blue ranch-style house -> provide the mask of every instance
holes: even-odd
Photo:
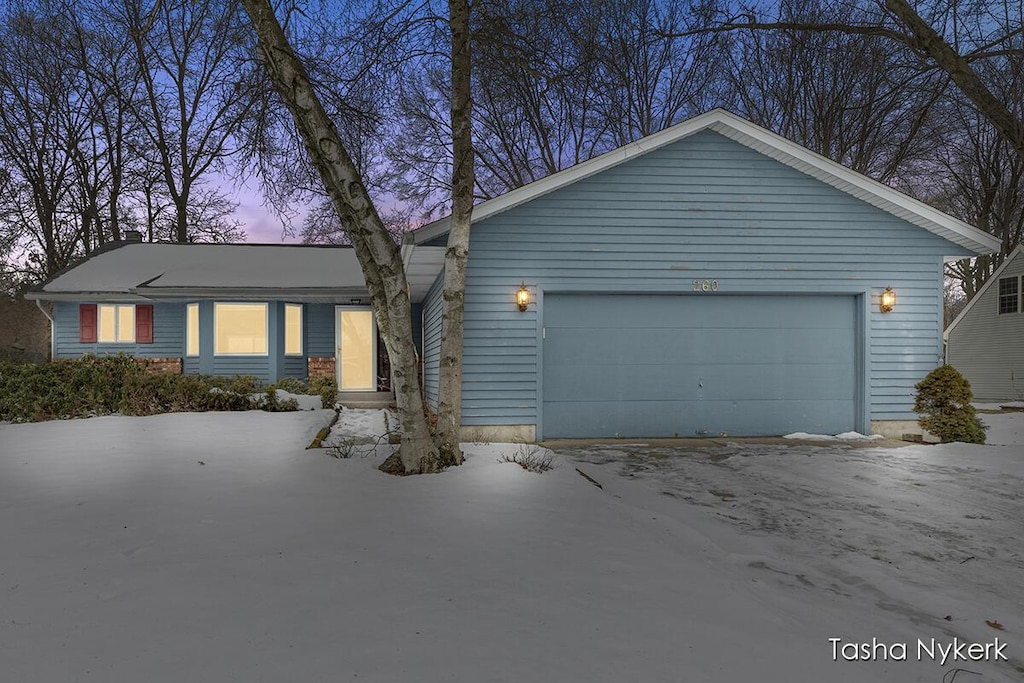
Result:
[[[982,231],[722,110],[715,110],[475,206],[466,293],[463,416],[464,437],[479,440],[777,435],[798,431],[833,434],[852,430],[897,435],[920,431],[912,408],[914,387],[942,358],[943,260],[997,251],[999,242]],[[283,377],[333,373],[344,392],[386,389],[386,361],[377,342],[365,286],[353,254],[345,248],[279,246],[127,244],[96,255],[39,287],[31,296],[54,301],[53,357],[121,351],[165,360],[172,371]],[[447,218],[408,233],[402,249],[410,284],[427,399],[436,406],[440,335],[441,286]]]
[[[142,243],[139,234],[129,234],[129,239],[111,244],[47,281],[27,297],[52,301],[52,358],[73,358],[87,353],[100,354],[128,353],[147,362],[148,366],[170,372],[222,375],[251,375],[269,383],[281,378],[334,377],[343,396],[371,402],[390,395],[389,359],[378,339],[367,290],[352,248],[288,245]],[[426,279],[420,288],[424,294],[429,283]]]

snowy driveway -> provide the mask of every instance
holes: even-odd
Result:
[[[857,448],[841,443],[826,446],[734,444],[693,448],[636,444],[578,446],[556,449],[616,495],[630,495],[634,486],[662,496],[662,509],[679,516],[717,520],[736,528],[751,545],[732,548],[738,553],[762,554],[766,545],[774,549],[767,559],[753,556],[747,566],[763,570],[768,579],[811,594],[823,591],[865,600],[923,625],[941,618],[956,626],[962,605],[990,605],[991,616],[968,625],[977,638],[983,636],[989,619],[999,626],[1006,617],[1024,615],[1024,447],[1017,443],[989,446],[949,445],[893,448]],[[1024,414],[1001,418],[1019,426]],[[1016,666],[1022,674],[1019,652]]]
[[[955,577],[977,576],[980,564],[993,590],[1000,590],[1007,582],[1024,580],[1024,480],[1019,451],[965,446],[911,446],[896,449],[854,448],[839,444],[832,446],[729,445],[696,449],[646,447],[639,444],[562,449],[558,452],[582,463],[605,465],[619,475],[640,480],[671,498],[702,507],[712,515],[728,520],[744,531],[789,539],[812,551],[815,556],[839,560],[855,554],[899,567],[922,560]]]

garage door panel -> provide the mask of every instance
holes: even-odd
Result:
[[[594,327],[564,328],[547,329],[544,344],[545,353],[553,354],[562,364],[590,364],[596,356],[609,361],[613,364],[643,361],[649,363],[673,362],[679,358],[679,350],[699,343],[699,330],[686,330],[639,328],[598,328]],[[644,349],[642,356],[638,356],[636,349]]]
[[[852,378],[852,367],[831,364],[824,364],[798,367],[790,365],[746,365],[708,364],[701,368],[700,384],[703,397],[707,400],[736,400],[740,398],[756,400],[781,399],[789,397],[798,397],[803,400],[850,398],[849,389]]]
[[[739,402],[721,401],[705,402],[705,419],[702,428],[710,435],[726,434],[734,436],[757,435],[779,435],[797,432],[823,433],[834,434],[851,430],[831,429],[826,431],[809,428],[809,424],[822,422],[840,424],[848,419],[849,401],[836,399],[815,401],[813,415],[806,411],[807,402],[800,400],[743,401]],[[738,424],[742,424],[742,432],[735,431]]]
[[[568,401],[583,402],[613,400],[675,400],[691,396],[696,400],[701,369],[692,364],[634,364],[609,367],[597,364],[577,365],[554,368],[545,373],[545,402]]]
[[[729,330],[718,328],[703,328],[694,332],[703,336],[701,342],[691,344],[687,349],[698,359],[704,351],[713,351],[718,355],[737,363],[754,364],[765,362],[803,365],[821,362],[848,362],[854,350],[853,330],[847,327],[848,334],[841,337],[836,333],[840,328],[792,330],[759,330],[755,329]]]
[[[697,401],[633,401],[626,403],[619,401],[591,401],[584,403],[559,402],[545,406],[545,420],[562,426],[565,434],[546,437],[555,439],[559,436],[584,434],[592,438],[623,438],[652,436],[693,436],[690,425],[694,420],[694,414],[701,408]]]
[[[736,436],[780,434],[795,430],[837,433],[854,429],[856,310],[854,297],[822,296],[638,295],[548,295],[544,303],[543,402],[543,435],[547,438],[579,436],[666,436],[725,431]]]

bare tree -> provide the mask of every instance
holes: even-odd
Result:
[[[82,224],[72,209],[76,169],[72,153],[86,137],[91,121],[91,105],[81,88],[80,72],[73,61],[65,60],[64,31],[53,27],[66,27],[60,15],[49,11],[46,6],[21,5],[2,14],[0,46],[0,151],[8,173],[5,213],[9,224],[17,233],[19,241],[27,241],[31,269],[38,278],[54,272],[68,264],[80,242]]]
[[[725,55],[721,42],[711,35],[697,34],[684,39],[674,40],[659,33],[655,27],[667,25],[689,25],[700,20],[692,5],[675,0],[617,0],[602,3],[598,35],[591,37],[600,64],[601,82],[600,113],[610,132],[612,146],[621,146],[666,128],[689,116],[721,104],[725,84],[723,83]]]
[[[312,85],[308,73],[292,48],[268,0],[243,0],[243,5],[259,39],[259,55],[293,118],[314,164],[347,232],[363,271],[373,304],[379,328],[390,358],[402,433],[397,457],[405,473],[433,472],[444,468],[440,453],[432,438],[421,396],[417,355],[413,340],[409,289],[399,251],[383,224],[355,166],[345,148],[335,125],[324,109]]]
[[[1001,17],[989,12],[986,4],[962,6],[958,3],[935,3],[932,20],[936,23],[947,15],[951,29],[963,24],[967,17],[958,16],[961,11],[981,7],[970,17],[986,28],[994,23],[996,28],[983,30],[984,41],[961,47],[958,34],[950,38],[943,35],[905,0],[871,0],[860,5],[873,10],[863,22],[851,23],[841,20],[815,20],[761,19],[765,9],[758,5],[723,3],[704,26],[677,30],[667,26],[661,31],[666,36],[679,38],[708,33],[724,33],[738,31],[784,30],[810,32],[828,32],[881,37],[899,44],[933,68],[940,69],[950,78],[981,115],[1012,145],[1018,155],[1024,157],[1024,118],[993,93],[975,65],[979,62],[1019,51],[1022,31],[1019,6],[1015,18],[1008,2]],[[836,2],[830,7],[841,15],[844,4]]]
[[[739,111],[752,120],[808,148],[880,181],[901,185],[904,190],[915,191],[912,171],[936,147],[936,132],[942,128],[933,118],[933,106],[946,90],[946,79],[940,74],[920,71],[916,62],[907,62],[898,46],[876,35],[780,30],[770,31],[745,31],[729,36],[731,67],[727,69],[731,100]],[[855,25],[861,20],[862,11],[852,6],[835,8],[820,0],[798,0],[785,4],[783,18],[792,24],[816,24],[827,18]]]
[[[189,210],[193,190],[211,170],[223,170],[224,160],[234,152],[232,141],[253,94],[244,85],[249,67],[245,56],[247,34],[240,20],[238,4],[229,0],[158,0],[149,5],[143,0],[120,0],[120,18],[141,72],[144,96],[137,101],[134,113],[143,133],[144,142],[132,150],[151,161],[159,172],[175,210],[175,242],[189,242]]]
[[[941,194],[935,197],[935,202],[945,210],[1000,238],[1001,248],[998,254],[980,256],[974,259],[962,259],[946,266],[946,274],[954,280],[969,301],[1010,253],[1024,241],[1024,161],[1002,137],[998,136],[986,122],[979,119],[975,112],[961,110],[962,122],[957,128],[964,133],[940,149],[937,156],[944,170]]]

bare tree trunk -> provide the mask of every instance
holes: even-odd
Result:
[[[471,65],[470,7],[467,0],[449,0],[451,39],[451,73],[452,77],[451,116],[453,143],[452,189],[452,216],[446,251],[443,289],[442,334],[440,353],[437,438],[443,459],[450,464],[460,464],[464,459],[459,446],[461,421],[462,369],[464,342],[464,312],[466,281],[475,180],[471,124],[472,102],[470,91]]]
[[[402,427],[401,442],[397,458],[388,460],[382,467],[399,465],[406,474],[440,471],[443,467],[427,422],[420,393],[417,355],[413,340],[409,287],[399,251],[382,222],[349,155],[342,144],[335,125],[325,112],[311,85],[308,75],[286,38],[268,0],[241,0],[258,37],[260,55],[277,89],[292,115],[312,160],[347,232],[361,266],[372,300],[379,328],[391,359],[397,405]]]

